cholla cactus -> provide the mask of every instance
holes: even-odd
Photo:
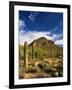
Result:
[[[25,42],[24,47],[24,65],[26,69],[28,66],[28,47],[27,42]]]

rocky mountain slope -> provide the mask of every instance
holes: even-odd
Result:
[[[61,57],[63,56],[63,47],[61,47],[55,44],[52,40],[48,40],[48,39],[44,37],[41,37],[35,40],[30,44],[28,46],[28,55],[31,60],[32,56],[32,47],[34,43],[35,47],[35,58],[43,59],[46,58],[54,58],[62,56]],[[24,46],[19,46],[19,54],[20,58],[24,58]]]

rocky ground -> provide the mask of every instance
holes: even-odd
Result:
[[[59,77],[63,77],[63,59],[59,58],[49,58],[42,60],[38,60],[38,58],[36,58],[34,62],[31,58],[31,60],[29,60],[28,64],[28,68],[25,68],[24,66],[24,62],[21,58],[19,61],[19,79],[24,79],[37,78],[48,78]]]

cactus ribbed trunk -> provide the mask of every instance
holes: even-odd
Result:
[[[55,56],[55,48],[52,44],[52,58],[56,57]]]
[[[35,62],[35,43],[33,43],[32,48],[32,58]]]
[[[53,44],[51,46],[51,58],[54,58],[55,56],[55,48]]]
[[[28,66],[28,47],[27,42],[25,42],[24,47],[24,67],[27,68]]]

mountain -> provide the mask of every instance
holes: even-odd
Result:
[[[48,39],[44,37],[40,37],[39,39],[33,41],[30,45],[32,45],[34,42],[36,46],[41,46],[44,45],[42,46],[46,45],[53,44],[55,43],[51,40],[48,40]]]
[[[34,49],[35,52],[35,58],[43,59],[46,58],[53,58],[61,56],[63,56],[63,48],[55,44],[52,40],[48,40],[48,39],[44,37],[41,37],[35,40],[31,43],[28,45],[28,54],[29,58],[32,58],[32,52],[33,48],[32,50],[34,44],[35,46],[34,45],[35,49],[34,47],[35,51]],[[23,58],[24,57],[24,53],[23,49],[24,51],[24,46],[20,46],[20,51],[19,49],[20,57]]]

